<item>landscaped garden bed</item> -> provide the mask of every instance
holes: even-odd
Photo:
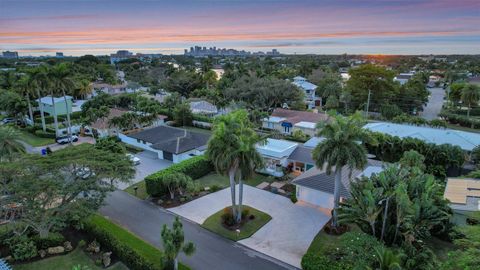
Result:
[[[231,211],[231,207],[228,207],[219,211],[206,219],[202,226],[207,229],[224,237],[234,241],[238,241],[249,237],[270,221],[272,218],[267,214],[249,206],[242,206],[242,220],[239,224],[235,224],[232,219]]]

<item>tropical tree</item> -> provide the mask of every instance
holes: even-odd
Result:
[[[261,143],[261,139],[252,128],[252,125],[248,118],[248,113],[244,110],[240,110],[217,118],[214,123],[212,136],[208,143],[207,156],[212,162],[219,173],[228,175],[230,183],[232,207],[232,212],[237,223],[241,221],[241,211],[243,200],[243,179],[248,179],[253,175],[255,168],[263,168],[263,159],[257,151],[255,147],[256,143]],[[238,206],[236,199],[236,179],[238,180],[239,190],[239,195]]]
[[[185,102],[178,104],[175,108],[173,114],[173,118],[176,124],[182,126],[191,126],[193,121],[193,116],[189,103]]]
[[[77,85],[77,93],[84,99],[86,99],[87,95],[91,94],[93,90],[92,83],[85,79],[82,79]]]
[[[169,229],[168,226],[164,223],[161,233],[161,235],[166,262],[167,267],[173,267],[174,270],[178,270],[178,256],[180,252],[183,252],[185,255],[190,256],[195,252],[195,245],[191,242],[185,243],[185,239],[183,229],[183,225],[178,217],[175,218],[172,229]]]
[[[71,91],[74,87],[74,83],[70,76],[70,72],[69,67],[66,63],[62,63],[53,67],[51,70],[50,75],[52,79],[52,89],[62,93],[64,100],[66,110],[67,120],[67,130],[69,137],[72,134],[71,129],[71,124],[69,107],[67,101],[66,91]],[[54,100],[52,95],[52,100],[53,108],[55,108],[54,104]],[[72,143],[71,139],[69,143]]]
[[[475,85],[471,84],[467,84],[462,88],[461,97],[462,103],[463,103],[468,106],[467,117],[470,117],[470,112],[473,105],[477,106],[480,99],[480,89]]]
[[[29,70],[29,73],[31,81],[30,83],[31,87],[35,89],[38,99],[41,99],[46,91],[48,91],[50,81],[48,75],[47,70],[45,67],[41,67],[35,69]],[[46,127],[45,116],[43,108],[43,106],[39,106],[40,110],[42,127],[43,131],[46,132]],[[55,127],[58,128],[56,123]],[[55,120],[56,122],[56,117]]]
[[[25,75],[18,80],[15,85],[16,90],[22,95],[25,96],[26,100],[27,100],[28,108],[29,118],[32,122],[34,124],[33,112],[32,105],[30,97],[32,89],[31,86],[31,81],[32,81],[29,75]]]
[[[17,141],[19,137],[19,133],[12,127],[8,126],[0,127],[0,161],[6,161],[10,160],[13,155],[17,153],[21,153],[25,151],[24,146],[18,141]]]
[[[369,135],[362,128],[365,122],[360,113],[358,112],[349,117],[344,117],[340,115],[335,115],[335,112],[329,112],[330,119],[326,124],[321,122],[317,126],[320,130],[317,135],[325,138],[325,140],[318,144],[312,152],[312,156],[318,168],[324,168],[326,165],[326,173],[331,174],[333,169],[335,172],[334,202],[332,226],[337,228],[338,222],[338,211],[340,196],[340,190],[342,175],[342,171],[345,166],[350,170],[350,176],[353,169],[363,169],[367,162],[367,151],[362,142],[374,143]]]

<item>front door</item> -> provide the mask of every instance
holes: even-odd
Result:
[[[163,159],[171,161],[173,161],[173,154],[169,152],[163,151]]]

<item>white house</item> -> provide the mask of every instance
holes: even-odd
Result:
[[[207,145],[210,135],[203,133],[188,131],[184,129],[176,128],[164,125],[144,130],[143,131],[127,134],[119,134],[118,136],[124,143],[155,153],[159,159],[163,159],[178,163],[194,156],[201,155],[206,151]]]
[[[265,163],[265,168],[258,171],[264,173],[274,176],[279,177],[284,176],[283,168],[287,167],[288,163],[288,158],[294,151],[297,147],[298,143],[293,142],[285,140],[281,140],[268,138],[265,144],[256,144],[256,150],[263,156]]]
[[[334,173],[328,175],[325,170],[314,167],[294,179],[292,182],[296,187],[296,195],[298,200],[321,208],[332,209],[334,202],[334,196],[333,198],[335,183],[335,177]],[[363,176],[368,177],[375,173],[380,173],[383,169],[380,161],[372,160],[369,159],[367,167],[363,170],[358,170],[356,169],[352,170],[351,179],[349,176],[350,171],[346,166],[342,168],[342,175],[340,191],[341,200],[350,197],[350,185],[351,181],[355,181]]]
[[[401,73],[395,77],[394,76],[394,81],[396,81],[400,83],[402,85],[408,82],[415,74],[411,72],[409,73]]]
[[[315,94],[317,87],[316,85],[309,82],[303,77],[299,76],[297,76],[293,78],[293,84],[295,85],[304,92],[304,95],[305,101],[308,107],[308,109],[312,109],[316,107],[315,101],[319,100],[315,95]]]

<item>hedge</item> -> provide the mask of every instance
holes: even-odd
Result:
[[[395,162],[399,161],[405,151],[414,150],[425,156],[425,164],[427,168],[427,172],[433,174],[438,177],[445,177],[448,170],[455,170],[462,167],[466,158],[465,153],[459,146],[455,146],[448,144],[437,145],[432,143],[428,143],[416,138],[402,138],[380,133],[372,132],[371,136],[377,141],[377,145],[367,144],[366,145],[368,152],[375,155],[380,160],[388,162]]]
[[[84,230],[98,241],[103,249],[112,251],[130,270],[164,270],[163,260],[164,256],[161,250],[144,241],[135,235],[118,225],[99,215],[94,215],[84,223]],[[186,270],[190,268],[180,263],[179,265],[179,269]]]
[[[438,115],[443,118],[451,124],[457,124],[464,127],[467,127],[471,128],[480,129],[480,120],[470,117],[470,118],[464,115],[455,114],[447,111],[443,111]]]
[[[166,188],[162,184],[164,176],[173,173],[183,173],[195,180],[208,174],[213,170],[213,166],[209,160],[205,156],[201,156],[196,156],[173,165],[163,170],[157,172],[150,175],[145,178],[146,187],[146,191],[149,195],[154,196],[161,196],[167,192]]]
[[[70,119],[73,120],[80,119],[82,116],[82,112],[80,111],[76,111],[78,112],[71,112],[70,115]],[[45,115],[45,120],[46,124],[53,124],[54,122],[54,117],[49,115]],[[57,118],[58,122],[62,122],[67,120],[67,116],[65,115],[58,115]],[[41,123],[41,116],[36,116],[35,118],[35,122],[37,123]]]
[[[56,138],[56,137],[55,133],[47,132],[49,131],[45,132],[42,130],[37,130],[33,133],[37,136],[43,138]]]

